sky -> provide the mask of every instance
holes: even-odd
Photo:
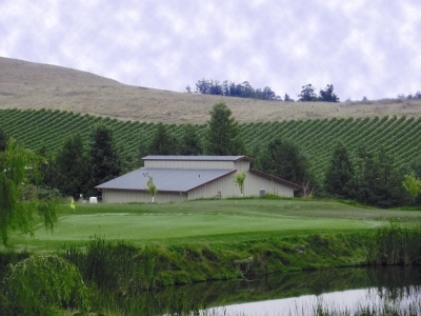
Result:
[[[201,79],[226,80],[237,83],[247,81],[255,88],[269,87],[282,98],[287,92],[295,100],[305,84],[312,84],[317,92],[328,84],[334,84],[334,91],[341,99],[361,100],[364,96],[371,100],[396,97],[400,94],[412,94],[421,89],[421,2],[417,0],[388,1],[384,0],[293,0],[209,0],[205,1],[189,0],[88,0],[1,0],[0,5],[0,56],[73,68],[94,73],[127,84],[183,92],[188,84],[194,92],[196,82]]]

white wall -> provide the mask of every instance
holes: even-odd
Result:
[[[270,179],[264,178],[253,173],[247,172],[247,176],[245,180],[244,191],[244,196],[259,196],[260,190],[264,189],[266,193],[269,193],[285,197],[294,197],[294,191],[291,187],[281,184]]]
[[[102,199],[104,203],[117,203],[140,202],[144,202],[148,203],[152,201],[151,195],[147,192],[141,191],[117,190],[107,189],[102,189]],[[155,202],[160,203],[175,201],[183,201],[187,199],[187,196],[184,194],[175,193],[159,192],[155,197]]]

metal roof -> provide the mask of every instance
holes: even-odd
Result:
[[[136,190],[147,191],[147,182],[150,176],[151,177],[158,190],[164,192],[188,192],[207,183],[211,182],[235,172],[237,170],[221,170],[185,169],[141,168],[114,179],[96,186],[95,188],[100,189]]]
[[[263,172],[255,169],[250,169],[249,171],[252,173],[257,175],[274,181],[285,185],[293,188],[294,190],[295,191],[304,189],[302,188],[304,187],[300,185],[283,179],[269,174]]]
[[[186,161],[236,161],[241,160],[252,161],[252,158],[243,155],[233,156],[211,156],[207,155],[199,156],[184,156],[170,155],[166,156],[162,155],[149,155],[141,159],[146,160],[168,160],[177,161],[181,160]]]

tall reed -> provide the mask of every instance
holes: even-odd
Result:
[[[367,261],[372,264],[379,265],[421,265],[421,225],[415,228],[402,228],[400,225],[392,224],[388,227],[380,228],[377,233],[374,243],[368,252]]]

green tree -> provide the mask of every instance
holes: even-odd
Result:
[[[186,124],[184,127],[182,136],[181,141],[178,142],[178,148],[177,153],[181,155],[200,155],[204,152],[203,151],[200,139],[196,127],[190,124]]]
[[[91,144],[89,152],[89,168],[90,180],[87,189],[89,195],[95,195],[94,186],[95,186],[110,180],[119,176],[121,172],[121,164],[115,148],[111,130],[102,125],[98,125],[91,134]]]
[[[149,146],[149,154],[156,155],[172,155],[176,153],[177,142],[175,138],[171,137],[166,126],[161,123],[157,123],[156,130],[154,135]]]
[[[148,191],[150,194],[152,198],[152,202],[155,202],[155,195],[156,195],[158,191],[156,185],[154,184],[153,177],[149,176],[147,183],[147,187]]]
[[[317,182],[310,171],[310,166],[307,159],[300,151],[297,145],[289,141],[283,141],[279,138],[276,138],[265,145],[265,147],[259,151],[259,155],[256,160],[256,168],[291,182],[302,185],[309,182],[312,188],[316,189],[318,186]]]
[[[308,84],[304,86],[302,86],[302,90],[300,94],[297,96],[299,97],[298,101],[302,102],[306,102],[317,101],[317,96],[315,92],[314,91],[314,87],[311,85],[313,84]]]
[[[241,195],[242,196],[243,196],[244,190],[244,184],[246,177],[246,172],[243,171],[243,172],[236,173],[235,177],[234,175],[234,180],[235,184],[239,187]]]
[[[320,90],[320,94],[319,99],[320,101],[331,102],[339,102],[339,97],[337,97],[337,95],[333,93],[333,90],[334,88],[332,84],[330,85],[328,84],[325,90]]]
[[[409,174],[404,176],[404,181],[402,181],[402,184],[405,190],[410,194],[413,199],[414,203],[416,198],[420,193],[421,195],[421,180],[418,178],[413,174]]]
[[[400,205],[404,203],[406,194],[402,185],[402,181],[406,170],[397,167],[389,154],[382,147],[378,150],[377,154],[373,154],[363,147],[360,147],[358,150],[353,178],[350,185],[350,191],[351,197],[361,203],[383,207],[388,207]]]
[[[135,160],[128,150],[122,145],[119,146],[118,154],[121,165],[121,174],[124,174],[133,170],[136,168],[136,164]]]
[[[85,194],[86,185],[88,181],[87,157],[84,143],[81,134],[76,134],[65,139],[62,146],[57,153],[55,161],[55,171],[56,175],[55,177],[56,187],[63,195],[75,197],[75,199],[79,198],[80,194]]]
[[[232,113],[225,103],[216,103],[210,112],[211,118],[208,122],[208,130],[206,140],[206,153],[210,155],[239,155],[244,154],[245,150],[244,144],[239,135],[237,122],[231,116]]]
[[[349,157],[348,152],[345,146],[341,143],[339,143],[334,151],[327,170],[324,183],[325,187],[325,191],[329,194],[340,197],[350,197],[349,185],[354,175],[353,167]]]
[[[6,134],[4,133],[3,129],[0,128],[0,152],[3,152],[5,150],[8,138]]]
[[[31,178],[36,180],[40,178],[38,167],[42,162],[41,158],[33,152],[22,147],[16,143],[14,139],[9,139],[7,143],[5,151],[0,153],[0,193],[0,233],[4,246],[8,241],[8,234],[10,230],[18,229],[25,233],[32,233],[30,222],[33,216],[34,211],[37,211],[39,215],[43,217],[46,228],[52,229],[54,223],[57,219],[57,212],[59,205],[57,200],[46,200],[38,199],[36,190],[34,195],[26,195],[27,199],[24,201],[24,192]]]

